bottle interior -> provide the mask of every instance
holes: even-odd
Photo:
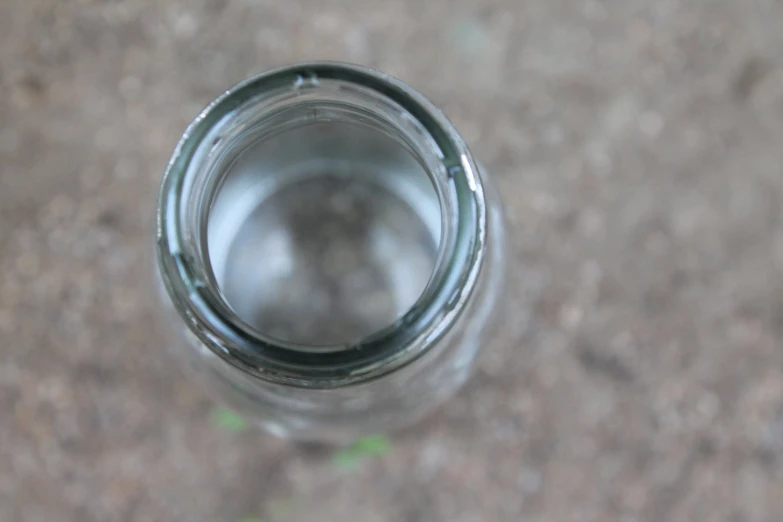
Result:
[[[326,114],[270,131],[262,125],[250,128],[230,142],[221,144],[220,181],[211,203],[207,223],[207,249],[213,275],[228,305],[245,323],[262,334],[278,340],[313,347],[349,346],[398,321],[419,299],[435,269],[441,234],[441,211],[437,194],[427,171],[410,148],[391,132],[376,123]]]

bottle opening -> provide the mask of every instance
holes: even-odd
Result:
[[[264,336],[313,348],[353,344],[399,321],[422,295],[436,267],[441,233],[441,212],[438,195],[423,161],[389,122],[363,114],[357,107],[316,101],[297,104],[268,121],[249,123],[246,129],[229,139],[218,140],[211,154],[218,158],[213,167],[219,178],[207,215],[207,253],[215,281],[227,305],[243,322]]]
[[[431,103],[404,84],[386,75],[348,64],[312,63],[277,69],[240,83],[212,102],[189,126],[173,153],[162,182],[157,217],[157,250],[161,279],[174,306],[190,332],[203,346],[233,366],[255,377],[298,386],[321,387],[343,386],[383,375],[416,360],[443,338],[466,310],[478,282],[486,249],[487,215],[481,180],[471,156],[455,129]]]

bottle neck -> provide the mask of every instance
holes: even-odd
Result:
[[[291,385],[321,388],[352,384],[388,373],[419,357],[441,338],[459,318],[476,283],[484,255],[486,212],[482,184],[470,153],[452,125],[424,98],[397,80],[364,68],[334,63],[316,63],[293,66],[266,73],[235,86],[208,106],[187,129],[170,162],[162,184],[158,209],[157,250],[161,276],[177,311],[200,342],[229,363],[257,377]],[[307,126],[307,144],[313,160],[339,162],[346,151],[335,143],[365,143],[350,147],[352,161],[382,161],[398,155],[413,158],[411,174],[388,177],[390,189],[416,194],[434,191],[435,209],[427,207],[427,198],[407,198],[421,203],[419,211],[439,243],[434,270],[423,292],[413,306],[393,324],[350,344],[320,346],[281,341],[265,334],[240,317],[228,303],[218,283],[227,250],[219,247],[224,236],[214,224],[224,207],[242,213],[242,192],[231,193],[225,176],[240,154],[254,143],[276,142],[263,157],[297,158],[299,176],[308,173],[301,153],[279,153],[302,143],[300,139],[273,142],[276,138]],[[373,133],[395,144],[400,154],[374,151],[373,141],[360,141]],[[353,134],[321,137],[313,126],[326,123],[352,129]],[[256,191],[271,190],[275,183],[257,183]],[[285,172],[282,162],[274,170]]]

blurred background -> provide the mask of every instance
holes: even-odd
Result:
[[[0,5],[0,521],[189,521],[249,522],[320,521],[775,522],[783,519],[783,3],[776,0],[528,0],[280,1],[252,0],[1,0]],[[161,172],[184,127],[206,103],[235,82],[273,66],[311,59],[337,59],[368,65],[399,77],[427,95],[454,121],[502,190],[516,247],[506,324],[469,385],[425,424],[388,438],[374,437],[346,450],[296,445],[264,435],[210,401],[180,375],[157,328],[150,281],[153,207]]]

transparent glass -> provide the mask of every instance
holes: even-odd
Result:
[[[164,303],[181,341],[174,346],[194,378],[218,399],[280,437],[338,442],[411,424],[449,397],[466,380],[479,349],[486,344],[503,286],[505,249],[501,203],[452,124],[428,100],[400,81],[363,67],[336,63],[309,63],[273,70],[236,85],[214,101],[190,124],[174,152],[162,182],[157,213],[157,262]]]

